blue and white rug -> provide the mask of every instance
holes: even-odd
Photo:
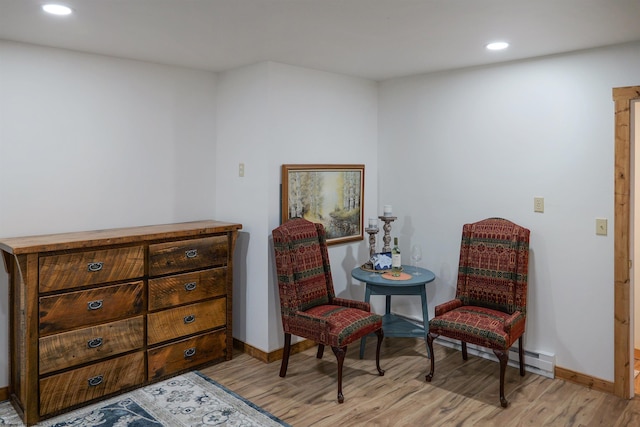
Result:
[[[245,399],[196,371],[180,375],[86,407],[37,423],[38,427],[159,427],[240,426],[244,427],[287,426],[289,425]],[[6,401],[0,403],[0,426],[24,426],[10,403]]]

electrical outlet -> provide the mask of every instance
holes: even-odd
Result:
[[[534,212],[544,213],[544,198],[542,197],[534,197]]]
[[[239,163],[239,177],[244,177],[245,171],[245,167],[244,163]]]
[[[596,218],[596,235],[601,235],[606,236],[607,234],[607,219],[605,218]]]

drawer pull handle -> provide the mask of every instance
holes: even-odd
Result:
[[[194,347],[187,349],[184,352],[184,356],[185,360],[187,358],[193,357],[196,353],[196,348]]]
[[[185,257],[189,259],[197,257],[198,253],[197,249],[191,249],[186,251],[185,252]]]
[[[88,384],[90,387],[94,387],[100,385],[103,381],[103,376],[101,375],[99,375],[88,379]]]
[[[97,310],[103,307],[103,300],[96,300],[94,301],[90,301],[88,304],[88,310]]]
[[[100,347],[103,343],[103,339],[102,337],[98,337],[92,339],[87,342],[87,347],[90,348],[96,348]]]
[[[197,283],[195,282],[189,282],[184,285],[184,289],[187,291],[192,291],[196,289]]]
[[[103,262],[89,262],[87,266],[87,270],[90,272],[96,272],[100,271],[103,267]]]
[[[194,322],[196,318],[196,316],[194,315],[187,315],[189,316],[185,316],[183,320],[184,320],[184,324],[189,324]]]

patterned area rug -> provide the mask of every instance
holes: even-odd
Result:
[[[287,424],[226,388],[198,372],[194,371],[157,383],[130,392],[41,422],[36,426],[47,427],[61,427],[65,426],[84,427],[145,427],[150,426],[177,427],[226,426],[258,427],[267,426],[289,426]],[[6,401],[0,403],[0,426],[24,426],[10,403]]]

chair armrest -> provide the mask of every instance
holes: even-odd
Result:
[[[318,328],[319,326],[326,327],[327,323],[326,319],[324,318],[300,311],[296,311],[294,318],[297,323],[303,322],[313,326],[313,328]]]
[[[283,317],[283,328],[285,333],[289,333],[324,344],[328,339],[329,326],[326,319],[307,313],[300,311],[296,311],[287,317],[287,318]]]
[[[510,316],[505,320],[504,327],[504,331],[509,334],[515,337],[518,337],[524,333],[526,316],[522,312],[516,311]]]
[[[346,299],[335,297],[331,299],[330,304],[342,306],[343,307],[359,309],[367,312],[371,312],[371,308],[369,303],[361,301]]]
[[[459,299],[454,299],[439,305],[435,307],[435,316],[439,316],[445,314],[445,313],[457,308],[461,307],[463,304],[461,300]]]

